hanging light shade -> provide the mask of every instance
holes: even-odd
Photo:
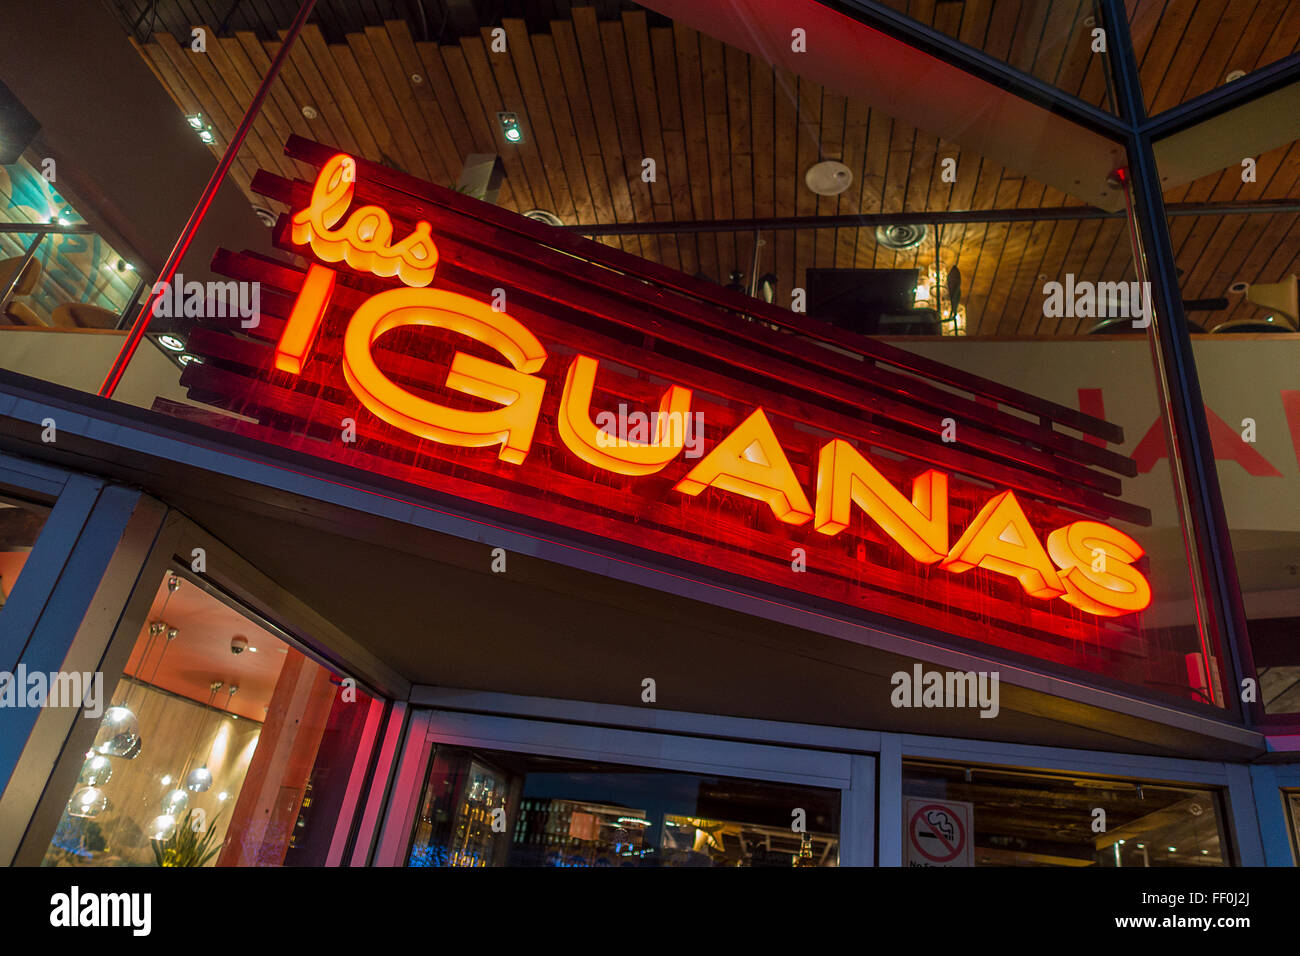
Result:
[[[108,807],[108,798],[99,787],[90,786],[78,789],[71,797],[66,808],[69,816],[81,818],[93,818],[103,811]]]
[[[162,814],[152,821],[149,828],[149,839],[159,841],[166,841],[175,833],[176,823],[175,816],[168,814]]]
[[[211,787],[213,780],[212,774],[205,765],[191,771],[188,775],[185,782],[185,788],[193,792],[200,793],[207,791]]]
[[[113,768],[110,758],[102,754],[92,753],[83,764],[78,778],[80,783],[93,787],[97,787],[107,782],[111,778]]]
[[[140,738],[138,717],[124,705],[114,705],[106,711],[102,720],[92,748],[99,754],[132,759],[140,753]]]
[[[189,798],[185,791],[178,788],[169,791],[164,797],[162,803],[162,808],[165,814],[173,815],[178,815],[184,812],[188,805]]]

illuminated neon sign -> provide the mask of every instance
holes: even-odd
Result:
[[[529,453],[549,380],[540,374],[547,360],[546,348],[520,321],[489,304],[454,292],[429,288],[439,258],[429,223],[422,221],[395,243],[390,213],[374,205],[350,211],[356,177],[354,159],[338,153],[321,168],[308,207],[292,214],[291,241],[311,248],[318,258],[382,277],[397,277],[406,286],[371,295],[351,316],[343,336],[342,373],[355,398],[379,419],[414,436],[457,447],[497,447],[499,461],[521,466]],[[1012,490],[994,493],[955,541],[950,540],[948,473],[931,468],[913,478],[910,500],[846,440],[835,438],[823,445],[817,457],[813,501],[808,496],[763,408],[756,408],[717,443],[673,486],[675,491],[692,497],[712,488],[764,502],[779,521],[834,537],[849,528],[855,505],[913,560],[958,575],[977,567],[1016,579],[1026,595],[1043,601],[1059,598],[1090,615],[1112,617],[1142,610],[1152,602],[1149,582],[1134,565],[1145,552],[1129,535],[1097,521],[1078,520],[1049,531],[1044,545]],[[590,411],[600,361],[578,353],[564,374],[556,429],[566,449],[590,466],[623,476],[648,476],[661,470],[681,454],[685,434],[668,423],[684,421],[692,408],[692,389],[675,383],[664,390],[650,441],[610,441]],[[445,387],[498,405],[487,412],[457,409],[423,398],[390,379],[378,366],[372,349],[383,334],[405,326],[432,326],[459,333],[494,349],[505,363],[454,352]],[[312,264],[276,346],[275,366],[282,371],[299,376],[312,350],[336,282],[332,268]]]

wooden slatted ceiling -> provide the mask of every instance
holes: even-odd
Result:
[[[494,55],[489,32],[450,44],[416,42],[403,20],[366,28],[333,45],[309,23],[231,173],[259,205],[248,184],[259,166],[294,179],[309,174],[281,152],[286,133],[296,132],[444,185],[453,185],[468,152],[498,152],[508,172],[499,203],[512,210],[550,209],[568,223],[600,224],[1006,207],[1054,208],[1078,201],[894,119],[682,26],[653,27],[641,11],[603,22],[592,8],[578,7],[544,33],[529,34],[522,20],[505,20],[509,52]],[[946,225],[939,257],[940,269],[961,268],[970,335],[1062,335],[1086,332],[1093,320],[1044,318],[1042,283],[1070,273],[1102,282],[1133,279],[1128,239],[1119,220]],[[201,111],[214,122],[219,153],[279,45],[242,32],[210,42],[211,57],[196,56],[165,33],[139,49],[184,112]],[[1179,217],[1172,222],[1187,297],[1218,297],[1232,280],[1277,281],[1290,267],[1264,251],[1279,250],[1279,226],[1289,235],[1297,217]],[[1026,4],[1027,14],[1006,29],[1002,3],[980,22],[972,20],[974,4],[936,3],[930,7],[930,26],[984,44],[1028,72],[1083,85],[1091,71],[1067,55],[1068,44],[1048,42],[1079,19],[1065,7]],[[780,231],[761,236],[757,273],[774,272],[783,298],[803,283],[807,268],[918,268],[934,263],[933,235],[918,249],[900,254],[877,246],[873,228]],[[683,271],[726,282],[730,272],[753,272],[753,234],[623,235],[607,243]],[[1260,159],[1260,183],[1242,185],[1234,171],[1172,191],[1166,200],[1286,198],[1300,168],[1300,153],[1284,150]],[[840,159],[854,171],[853,186],[839,197],[817,197],[801,181],[808,166],[827,158]],[[503,109],[519,114],[527,141],[517,146],[502,141],[496,114]],[[942,182],[940,160],[958,160],[957,183]],[[1215,321],[1252,314],[1238,296],[1231,312],[1205,317]],[[642,182],[642,158],[656,158],[656,181]],[[308,121],[304,104],[319,114]]]

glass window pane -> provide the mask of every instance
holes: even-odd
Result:
[[[1011,769],[904,760],[903,796],[931,801],[927,806],[956,818],[969,806],[973,846],[967,865],[982,866],[1160,867],[1225,865],[1230,858],[1224,835],[1219,794],[1208,789],[1141,781],[1025,772]],[[929,823],[923,816],[903,822],[909,866],[935,865],[926,856],[944,858],[949,843],[939,842],[947,823],[943,817]],[[957,823],[951,840],[960,839],[962,823]]]
[[[340,694],[338,678],[258,624],[190,582],[170,574],[164,580],[83,765],[43,864],[49,866],[230,866],[323,865],[359,736],[361,721],[370,700],[364,693]]]
[[[1097,50],[1093,31],[1100,27],[1095,4],[1084,0],[996,0],[982,3],[938,2],[931,0],[879,0],[882,4],[947,36],[999,60],[1024,73],[1095,106],[1113,110],[1109,84],[1103,71],[1107,68],[1105,55]]]
[[[413,866],[838,866],[840,791],[708,775],[701,775],[438,745],[431,759],[407,864]],[[803,820],[803,829],[795,830],[792,820]]]
[[[24,566],[49,513],[50,509],[0,494],[0,610],[4,606],[14,589]]]
[[[1059,668],[1080,669],[1182,701],[1223,707],[1218,648],[1198,620],[1148,337],[1150,329],[1115,169],[1124,165],[1122,145],[961,72],[924,85],[862,66],[882,37],[819,4],[806,52],[762,39],[775,26],[740,7],[719,18],[700,5],[659,0],[642,6],[576,7],[552,18],[528,15],[489,22],[448,22],[435,37],[415,22],[308,23],[233,166],[234,185],[274,223],[252,247],[220,220],[205,220],[128,373],[116,398],[349,466],[493,506],[510,499],[534,519],[601,529],[616,541],[785,588]],[[664,379],[689,389],[709,449],[762,407],[805,495],[814,494],[822,449],[839,439],[913,504],[931,469],[944,475],[949,520],[928,545],[900,546],[907,531],[852,504],[846,523],[806,519],[720,485],[689,491],[687,455],[651,473],[602,468],[576,453],[557,412],[566,368],[581,355],[601,362],[594,401],[612,408],[660,399]],[[395,393],[349,376],[343,338],[363,301],[402,285],[498,304],[542,342],[549,358],[531,446],[499,453],[376,398]],[[309,208],[317,179],[341,149],[356,165],[355,201],[386,209],[396,237],[427,221],[440,256],[435,274],[382,275],[397,268],[317,247],[290,216]],[[448,330],[374,328],[375,375],[424,400],[468,411],[465,389],[445,384],[457,352],[492,361],[496,350]],[[217,79],[252,96],[244,61],[269,64],[279,38],[260,34],[215,38],[207,72],[176,51],[186,34],[158,33],[143,48],[173,98],[215,112],[224,101]],[[301,361],[277,350],[292,315],[314,327]],[[1052,12],[1077,46],[1081,6]],[[805,550],[806,572],[791,577],[793,548]],[[981,515],[1006,533],[981,537]],[[554,223],[598,239],[582,243]],[[229,280],[197,281],[208,268]],[[228,113],[217,140],[234,134]]]
[[[1288,0],[1232,0],[1228,2],[1205,2],[1201,0],[1127,0],[1131,30],[1148,115],[1159,113],[1289,56],[1300,46],[1300,7]]]
[[[1227,147],[1186,155],[1180,135],[1156,144],[1173,249],[1240,584],[1258,680],[1257,699],[1267,714],[1300,714],[1300,644],[1294,638],[1300,627],[1300,386],[1295,371],[1300,358],[1300,318],[1296,276],[1300,271],[1300,208],[1293,199],[1300,166],[1300,128],[1247,132],[1237,110],[1208,120],[1189,135]],[[1300,97],[1300,84],[1275,95]]]

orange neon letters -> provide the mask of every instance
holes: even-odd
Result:
[[[548,355],[538,339],[516,319],[480,301],[448,291],[425,288],[432,280],[439,255],[427,222],[420,221],[407,238],[393,245],[389,213],[375,205],[358,208],[336,229],[353,199],[357,163],[339,153],[320,170],[309,207],[292,216],[292,239],[326,262],[341,262],[382,277],[396,276],[407,285],[370,296],[354,313],[344,331],[342,369],[346,382],[364,407],[393,426],[434,441],[465,447],[499,446],[498,459],[517,465],[525,462],[540,414],[546,383],[538,374]],[[1058,597],[1090,615],[1113,616],[1145,610],[1153,599],[1148,581],[1134,565],[1145,553],[1130,536],[1097,521],[1076,521],[1050,532],[1045,551],[1014,493],[1005,490],[987,501],[950,550],[948,475],[930,468],[913,478],[910,502],[868,459],[842,438],[826,442],[818,455],[815,512],[762,408],[757,408],[674,485],[676,490],[693,497],[712,487],[765,502],[780,521],[797,526],[814,519],[815,530],[830,537],[848,528],[854,504],[917,561],[960,574],[975,567],[1015,577],[1028,595],[1045,600]],[[561,440],[580,460],[627,477],[656,474],[676,458],[686,444],[693,390],[673,384],[663,393],[650,442],[627,440],[595,425],[591,411],[599,360],[578,353],[567,370],[556,421]],[[459,410],[424,399],[391,380],[378,366],[372,348],[385,332],[411,325],[432,326],[463,334],[496,350],[508,366],[455,351],[445,381],[446,387],[500,406],[486,411]],[[279,371],[301,375],[335,288],[335,272],[326,266],[311,264],[275,349],[274,365]]]
[[[762,409],[758,408],[717,445],[675,486],[676,490],[694,496],[711,486],[766,502],[780,521],[792,524],[802,524],[813,518],[813,512],[781,446]]]
[[[976,566],[1018,578],[1025,592],[1034,597],[1048,599],[1063,594],[1065,589],[1014,494],[1007,490],[989,500],[980,511],[940,567],[956,573],[962,573]]]
[[[420,436],[452,445],[475,447],[501,444],[499,459],[515,464],[522,463],[529,450],[545,386],[544,380],[527,373],[538,372],[547,357],[544,348],[527,329],[506,313],[493,311],[488,304],[448,291],[425,289],[395,289],[372,296],[354,314],[344,335],[343,374],[357,397],[371,412],[390,424]],[[465,411],[444,406],[418,397],[390,380],[377,366],[372,351],[373,343],[385,332],[407,325],[429,325],[457,331],[492,346],[512,364],[512,369],[459,352],[455,353],[446,382],[446,387],[498,403],[504,407],[487,411]]]
[[[578,354],[569,366],[563,390],[557,424],[561,439],[575,455],[593,465],[618,474],[638,476],[656,473],[676,457],[684,446],[692,394],[691,390],[673,385],[662,396],[659,413],[653,416],[654,432],[650,443],[623,441],[594,425],[589,413],[599,362],[594,358]]]
[[[1087,612],[1101,616],[1116,616],[1145,609],[1151,602],[1151,588],[1145,577],[1132,564],[1143,556],[1144,550],[1134,539],[1118,530],[1096,521],[1077,521],[1049,533],[1047,551],[1061,570],[1060,577],[1066,591],[1061,599]]]
[[[948,475],[935,470],[928,470],[913,479],[911,503],[868,461],[846,441],[835,439],[821,448],[817,472],[815,529],[824,534],[836,535],[849,525],[851,504],[855,503],[893,539],[918,561],[927,564],[942,560],[948,552]]]
[[[334,229],[352,201],[356,180],[356,161],[350,156],[338,153],[322,167],[314,184],[310,206],[293,214],[291,221],[291,239],[297,244],[310,246],[317,256],[328,263],[344,261],[351,267],[383,277],[397,276],[406,286],[426,287],[434,277],[438,257],[429,222],[419,221],[410,235],[396,244],[391,244],[393,227],[389,213],[379,206],[363,206],[353,211],[341,228]]]
[[[307,355],[311,350],[334,289],[337,273],[331,269],[312,262],[309,267],[304,281],[276,347],[275,362],[277,369],[295,374],[301,374]]]

